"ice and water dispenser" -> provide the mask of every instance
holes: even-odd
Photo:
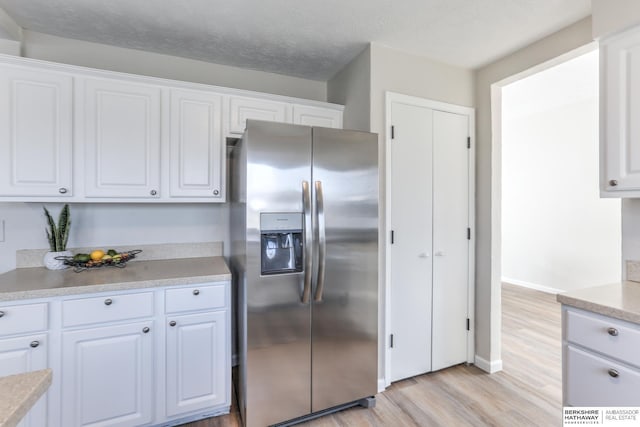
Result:
[[[261,275],[267,275],[300,272],[303,270],[303,217],[302,213],[260,213],[261,264]]]

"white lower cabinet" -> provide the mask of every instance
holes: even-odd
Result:
[[[226,319],[226,311],[218,311],[189,315],[167,316],[166,337],[166,417],[174,417],[223,404],[228,400],[227,383],[229,374],[225,343],[229,326]]]
[[[43,333],[4,339],[0,339],[0,377],[28,372],[48,368],[47,348],[48,346],[47,334]],[[45,394],[37,402],[18,426],[21,427],[42,427],[47,426],[47,398]]]
[[[640,325],[585,311],[563,306],[563,406],[590,406],[594,407],[621,406],[640,406],[640,366]]]
[[[116,426],[120,427],[145,425],[152,421],[153,414],[152,410],[154,386],[154,341],[153,320],[143,322],[62,332],[62,426]]]

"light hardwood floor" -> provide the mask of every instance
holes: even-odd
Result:
[[[561,426],[561,351],[560,306],[555,300],[555,296],[503,283],[502,348],[503,371],[489,375],[474,366],[461,365],[394,383],[384,392],[376,396],[377,406],[373,409],[353,408],[299,425],[309,427],[388,426],[392,427],[433,426],[457,427],[462,426],[503,426],[507,427],[532,426]],[[231,414],[184,425],[190,427],[234,427],[241,426],[235,405]]]

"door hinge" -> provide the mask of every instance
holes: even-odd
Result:
[[[468,137],[467,138],[467,148],[470,149],[471,147],[471,140],[470,136]]]
[[[391,244],[394,244],[394,230],[391,230]]]
[[[391,139],[394,139],[395,137],[395,128],[392,124],[391,129]]]
[[[392,334],[390,334],[390,348],[393,348],[394,346],[394,335]]]
[[[466,320],[466,330],[469,331],[470,331],[470,320],[468,317]]]
[[[471,240],[471,229],[469,228],[467,228],[467,239],[470,240]]]

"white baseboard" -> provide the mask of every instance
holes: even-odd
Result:
[[[524,287],[543,292],[552,294],[556,294],[565,292],[565,290],[558,289],[537,284],[516,279],[509,278],[505,277],[502,277],[502,282],[515,285]]]
[[[386,382],[384,378],[379,378],[378,381],[378,391],[379,393],[384,391],[386,388]]]
[[[475,354],[474,363],[477,367],[486,372],[492,374],[501,371],[503,367],[502,361],[501,359],[492,361],[490,362],[483,358]]]

